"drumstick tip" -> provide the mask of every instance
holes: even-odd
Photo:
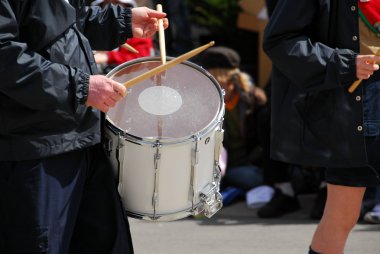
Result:
[[[122,46],[128,50],[134,53],[139,54],[139,51],[134,48],[130,45],[126,43],[125,42]]]

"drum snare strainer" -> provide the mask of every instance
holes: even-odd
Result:
[[[209,218],[223,206],[219,190],[220,178],[219,161],[220,150],[223,138],[222,124],[224,112],[223,94],[218,83],[210,74],[200,67],[190,62],[184,62],[150,79],[145,80],[130,88],[126,97],[107,113],[105,124],[104,145],[115,174],[119,182],[118,188],[125,210],[130,217],[153,221],[168,221],[180,219],[190,215],[203,213]],[[161,59],[148,57],[139,59],[122,64],[110,72],[107,76],[122,83],[147,71],[159,65]]]

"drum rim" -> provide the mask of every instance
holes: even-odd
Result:
[[[143,143],[150,145],[155,145],[159,141],[164,144],[175,144],[187,142],[192,142],[195,138],[199,138],[204,136],[212,130],[214,130],[217,126],[222,124],[225,111],[224,97],[224,93],[218,81],[206,70],[201,66],[189,61],[185,61],[179,64],[186,65],[199,71],[207,76],[216,87],[219,94],[220,102],[219,110],[215,117],[211,120],[207,126],[197,132],[197,133],[179,138],[167,138],[163,139],[157,138],[143,138],[126,132],[113,123],[108,117],[107,113],[105,113],[106,126],[111,125],[111,130],[119,135],[121,135],[127,140],[138,144]],[[161,57],[143,57],[132,60],[119,65],[106,74],[106,77],[111,78],[121,70],[128,66],[139,63],[149,61],[161,61]],[[171,60],[175,57],[167,57],[167,60]],[[222,127],[220,125],[220,130]]]

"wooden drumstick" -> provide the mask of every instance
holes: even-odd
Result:
[[[360,84],[362,81],[362,79],[359,79],[352,83],[348,90],[350,92],[348,93],[353,93]]]
[[[134,53],[138,54],[140,52],[134,48],[130,45],[126,43],[125,42],[122,46],[128,50]]]
[[[165,64],[166,62],[166,54],[165,39],[163,21],[163,19],[159,19],[158,21],[158,25],[159,45],[160,52],[162,64]],[[162,6],[161,4],[157,4],[156,9],[157,7],[157,11],[161,12],[163,11]]]
[[[358,79],[360,80],[357,80],[350,86],[348,90],[350,92],[348,93],[353,93],[360,84],[362,81],[362,79]],[[376,53],[377,56],[380,56],[380,48]]]
[[[158,66],[144,73],[139,76],[133,78],[123,84],[126,88],[129,88],[138,83],[157,74],[166,70],[176,65],[181,63],[198,54],[210,47],[214,45],[216,43],[213,41],[209,42],[209,43],[192,50],[179,56],[178,57],[171,60],[164,64]]]

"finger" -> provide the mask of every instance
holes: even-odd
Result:
[[[374,64],[366,63],[364,64],[362,64],[361,69],[365,70],[366,71],[372,72],[378,69],[378,65]]]
[[[108,105],[108,106],[113,107],[115,106],[117,102],[118,102],[122,99],[124,98],[119,94],[120,93],[115,92],[113,93],[103,101]]]
[[[159,19],[164,18],[168,15],[164,12],[160,12],[152,9],[148,9],[147,12],[148,16],[151,18],[157,18]]]
[[[104,102],[105,105],[110,108],[115,106],[117,101],[113,100],[110,96],[110,98],[107,98]]]
[[[357,76],[358,79],[368,79],[371,75],[370,73],[363,71],[358,71]]]
[[[102,104],[97,107],[97,108],[101,111],[105,113],[109,111],[109,108],[106,104]]]
[[[123,85],[117,82],[114,82],[113,85],[113,90],[119,94],[120,96],[125,97],[126,95],[126,87]]]
[[[122,96],[117,92],[116,92],[112,94],[111,97],[111,98],[115,103],[121,100],[122,98],[123,100],[123,96]]]
[[[372,63],[372,64],[380,61],[380,57],[376,55],[367,55],[362,58],[362,59],[367,62]]]
[[[167,18],[164,18],[163,21],[163,25],[164,29],[168,28],[169,26],[169,22]]]
[[[369,79],[371,75],[369,74],[364,74],[362,78],[360,79]]]

